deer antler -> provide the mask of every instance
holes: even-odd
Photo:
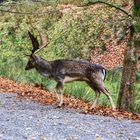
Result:
[[[36,37],[34,37],[33,33],[32,35],[30,31],[28,31],[29,36],[31,40],[33,46],[33,50],[31,50],[32,52],[32,54],[37,50],[39,49],[39,45],[38,41]]]
[[[38,50],[34,52],[36,53],[38,52],[45,47],[48,43],[48,39],[45,34],[39,31],[38,31],[40,38],[40,45],[38,49],[36,49]]]

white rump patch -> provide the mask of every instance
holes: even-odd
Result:
[[[106,70],[104,69],[102,70],[103,76],[102,80],[104,80],[106,74]]]

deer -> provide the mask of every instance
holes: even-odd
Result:
[[[31,54],[29,55],[29,59],[26,66],[25,70],[29,70],[34,69],[38,72],[45,77],[49,79],[55,80],[57,84],[56,85],[56,95],[59,102],[58,107],[61,107],[63,104],[63,91],[64,83],[67,83],[75,81],[81,81],[86,82],[89,86],[95,93],[95,98],[92,104],[91,105],[90,110],[94,109],[99,98],[101,93],[104,93],[107,97],[111,105],[113,110],[115,110],[115,106],[110,93],[108,89],[104,87],[104,81],[106,76],[106,72],[107,70],[102,66],[98,64],[95,64],[89,61],[80,60],[72,59],[73,60],[67,59],[59,59],[51,61],[50,60],[46,60],[43,58],[37,55],[36,53],[43,49],[43,48],[47,46],[48,42],[48,38],[43,32],[37,31],[39,32],[40,40],[40,44],[38,41],[37,37],[33,36],[35,35],[29,31],[28,30],[28,34],[32,43],[33,49],[31,50]]]

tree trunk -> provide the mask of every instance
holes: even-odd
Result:
[[[137,63],[136,46],[134,44],[134,35],[133,24],[130,28],[130,36],[128,41],[127,46],[125,49],[124,59],[124,63],[123,65],[124,69],[123,70],[121,83],[119,95],[117,105],[117,107],[120,111],[120,109],[124,110],[131,111],[134,103],[134,86],[136,78],[136,69]]]
[[[123,67],[124,67],[122,75],[121,85],[120,86],[120,90],[117,103],[117,107],[119,110],[123,110],[132,111],[134,103],[134,95],[135,91],[134,88],[136,79],[137,63],[137,55],[138,39],[137,33],[140,32],[136,29],[138,29],[138,26],[140,26],[138,22],[139,22],[140,16],[139,14],[140,10],[139,0],[134,0],[134,11],[133,16],[136,22],[136,24],[134,25],[130,25],[130,34],[127,46],[125,50],[124,58],[124,62]]]

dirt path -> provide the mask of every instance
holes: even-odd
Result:
[[[27,100],[20,99],[16,94],[8,94],[0,94],[0,140],[95,140],[99,137],[100,140],[140,140],[140,123],[135,123],[129,120],[117,120],[113,118],[94,115],[90,115],[80,114],[78,111],[74,110],[59,109],[54,106],[47,105],[43,105]]]

